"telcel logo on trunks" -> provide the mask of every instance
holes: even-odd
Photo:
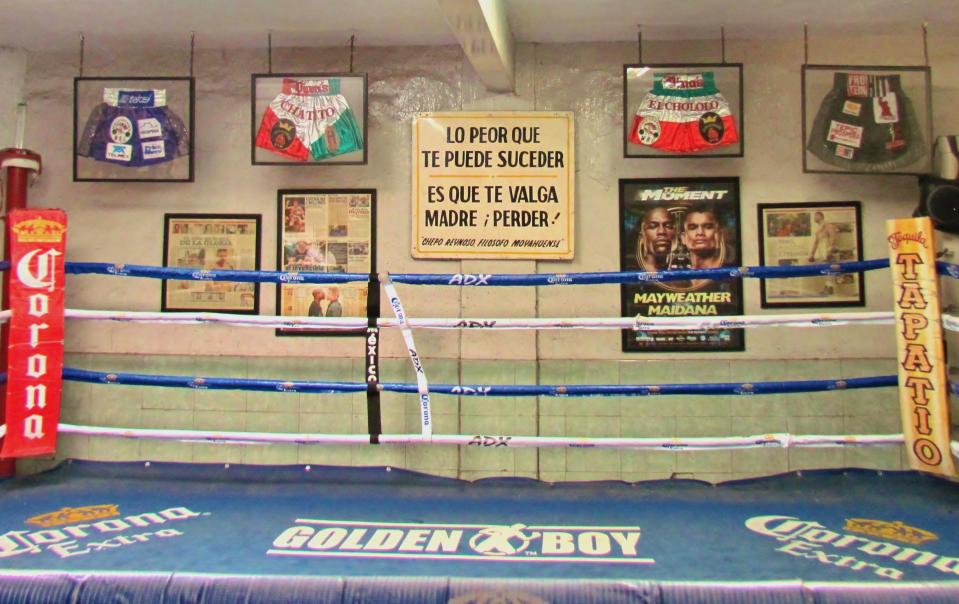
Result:
[[[133,91],[129,92],[120,92],[118,99],[118,106],[140,106],[145,107],[152,106],[154,101],[154,93],[151,91]]]
[[[267,555],[292,556],[377,558],[398,558],[432,560],[479,560],[517,562],[532,561],[537,562],[655,564],[655,559],[639,556],[638,548],[641,532],[638,526],[611,527],[607,526],[532,526],[520,523],[509,525],[393,523],[306,519],[298,519],[295,524],[282,532],[273,542]]]

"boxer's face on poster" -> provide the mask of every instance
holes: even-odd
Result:
[[[718,240],[719,226],[715,215],[711,212],[694,212],[687,215],[684,225],[684,236],[687,247],[694,253],[704,254],[715,253],[718,248]]]
[[[664,256],[668,254],[676,235],[675,226],[668,212],[663,208],[653,208],[644,215],[642,223],[642,234],[645,244],[645,248],[657,256]]]

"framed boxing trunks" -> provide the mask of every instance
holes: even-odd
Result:
[[[633,64],[624,66],[624,157],[687,158],[718,157],[742,157],[744,152],[743,97],[743,65],[739,63],[703,63],[699,64]]]
[[[931,169],[932,122],[931,93],[931,72],[930,67],[822,65],[803,65],[802,70],[803,170],[808,173],[899,174],[928,174]]]
[[[194,99],[195,83],[192,77],[76,77],[74,81],[73,181],[155,182],[164,181],[193,182],[193,165]]]
[[[312,74],[252,74],[251,91],[251,152],[253,165],[296,165],[337,164],[350,165],[367,163],[367,74],[340,73]]]

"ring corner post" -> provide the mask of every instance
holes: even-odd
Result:
[[[912,469],[956,479],[956,470],[950,447],[949,391],[943,341],[934,231],[929,217],[887,220],[887,238],[894,291],[894,315],[895,319],[900,410],[907,456]]]
[[[12,210],[25,209],[27,204],[27,190],[41,172],[41,156],[33,151],[22,148],[22,142],[18,140],[20,144],[17,148],[8,148],[0,149],[0,178],[6,218]],[[5,370],[7,365],[7,351],[9,343],[9,322],[0,325],[0,364]],[[11,458],[0,458],[0,478],[15,475],[15,460]],[[10,308],[9,291],[9,270],[2,282],[2,295],[0,295],[0,305],[4,309]],[[10,261],[10,237],[5,226],[3,230],[4,248],[3,260]],[[5,407],[0,404],[0,425],[5,422]],[[24,118],[22,110],[19,118],[21,131]],[[5,401],[6,384],[2,388]]]

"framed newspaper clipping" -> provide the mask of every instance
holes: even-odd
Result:
[[[623,118],[624,138],[624,158],[681,158],[742,157],[744,153],[743,65],[739,63],[703,63],[699,64],[624,64]]]
[[[741,255],[741,224],[738,177],[698,178],[620,179],[620,270],[653,273],[683,269],[710,269],[739,266]],[[743,311],[742,281],[738,279],[694,279],[661,282],[644,280],[621,286],[622,316],[665,317],[681,317],[741,315]],[[743,329],[724,328],[695,331],[623,331],[622,352],[744,351],[745,342]]]
[[[73,180],[95,182],[192,182],[194,178],[194,79],[190,77],[151,77],[132,76],[128,77],[74,77],[73,128]]]
[[[251,143],[252,165],[283,165],[294,166],[327,164],[350,165],[367,164],[368,130],[367,98],[368,94],[366,74],[350,73],[316,73],[312,74],[271,73],[251,75]]]
[[[375,219],[376,191],[372,189],[320,189],[294,190],[278,190],[278,229],[277,270],[291,272],[371,273],[375,270]],[[278,284],[276,304],[278,315],[286,317],[304,316],[323,317],[367,317],[368,282],[325,285],[288,283]],[[365,328],[358,330],[333,330],[276,329],[278,335],[365,336]]]
[[[857,261],[862,261],[861,206],[859,201],[758,204],[758,222],[760,234],[760,263],[769,266],[790,266]],[[762,308],[794,307],[865,306],[864,274],[860,272],[796,278],[761,280],[761,304]]]
[[[931,170],[932,131],[931,70],[928,66],[890,66],[802,65],[802,82],[803,171],[808,173],[891,174],[928,174]]]
[[[166,214],[164,220],[164,266],[213,270],[260,270],[260,252],[261,216],[246,214]],[[242,282],[163,280],[161,287],[161,311],[221,312],[259,314],[259,284]]]

